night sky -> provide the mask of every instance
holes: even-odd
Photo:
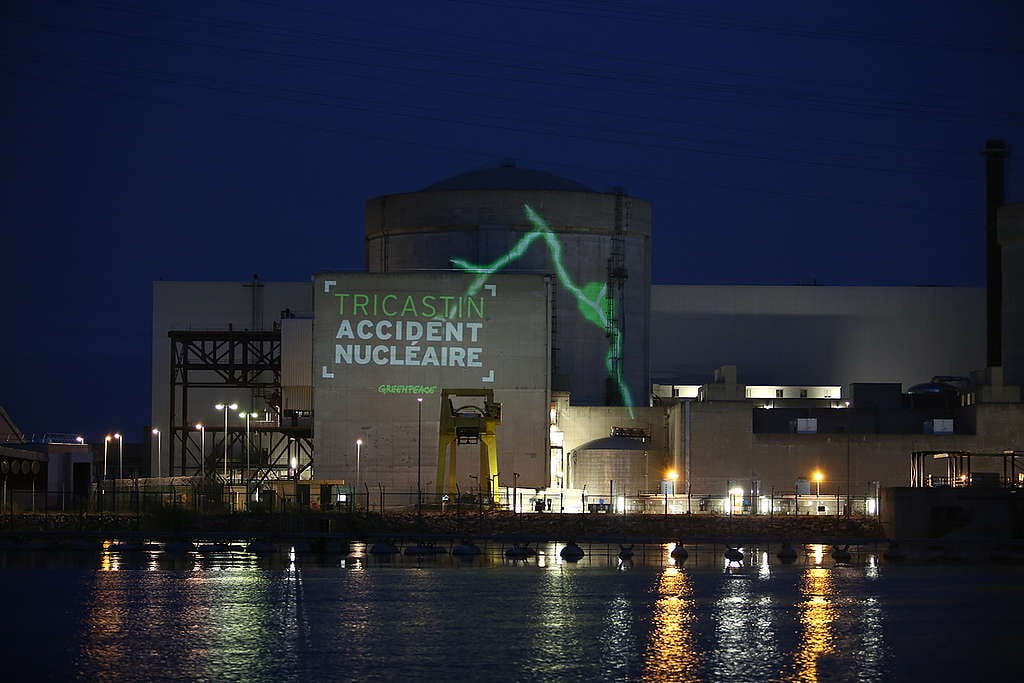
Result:
[[[27,433],[74,432],[95,440],[114,428],[139,441],[148,418],[152,281],[163,280],[305,281],[317,270],[361,270],[365,199],[382,194],[418,190],[442,178],[507,159],[572,178],[602,192],[618,185],[653,204],[655,283],[726,284],[983,285],[984,173],[979,151],[987,138],[1005,138],[1017,152],[1008,165],[1007,199],[1024,202],[1024,12],[1019,1],[714,3],[589,0],[460,0],[368,3],[211,0],[73,2],[16,0],[4,3],[2,56],[4,173],[0,402]]]

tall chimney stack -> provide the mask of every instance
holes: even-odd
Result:
[[[1002,257],[997,230],[997,213],[1005,198],[1005,161],[1009,154],[1009,148],[1005,140],[987,140],[982,153],[986,160],[986,224],[987,318],[987,367],[1002,367]]]

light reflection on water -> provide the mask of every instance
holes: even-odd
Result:
[[[553,543],[539,546],[543,555],[525,563],[507,561],[498,546],[471,560],[369,556],[365,544],[353,544],[349,554],[315,559],[289,546],[271,557],[256,556],[236,546],[230,552],[170,554],[148,551],[118,553],[108,549],[91,560],[68,561],[62,569],[16,569],[0,557],[0,600],[14,607],[0,628],[0,642],[29,642],[23,651],[6,654],[45,660],[55,677],[141,679],[304,680],[309,678],[389,680],[396,678],[555,680],[881,680],[929,673],[920,652],[952,622],[970,627],[1002,622],[1006,633],[1021,633],[1024,593],[1020,568],[880,567],[876,556],[865,551],[850,566],[837,566],[819,546],[791,565],[779,563],[769,548],[745,548],[742,563],[723,563],[722,548],[693,549],[687,561],[670,562],[667,547],[639,550],[635,563],[618,562],[616,546],[586,546],[588,555],[579,563],[562,562]],[[32,640],[13,640],[24,630],[46,632],[47,641],[69,646],[57,650],[32,651]],[[945,660],[932,674],[949,680],[957,664]],[[1004,572],[997,596],[990,590],[991,572]],[[36,604],[12,598],[35,595]],[[1000,663],[993,651],[983,661]],[[48,618],[58,608],[65,619]]]
[[[676,566],[668,566],[659,576],[656,589],[658,595],[651,614],[652,627],[643,661],[643,680],[648,681],[675,680],[680,681],[698,681],[701,658],[696,648],[692,628],[696,615],[696,604],[693,593],[693,583],[688,573]]]

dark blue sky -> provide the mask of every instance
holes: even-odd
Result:
[[[1004,138],[1021,150],[1009,166],[1008,199],[1024,201],[1024,42],[1024,9],[1010,1],[820,3],[728,3],[495,0],[357,3],[244,0],[106,1],[13,0],[4,4],[2,54],[4,175],[0,402],[28,432],[79,432],[93,439],[116,427],[137,441],[148,418],[151,284],[154,280],[306,280],[316,270],[362,268],[363,202],[374,195],[420,189],[438,179],[507,158],[576,179],[600,191],[617,185],[651,202],[654,214],[654,276],[656,283],[935,285],[983,285],[983,165],[978,153],[986,138]]]

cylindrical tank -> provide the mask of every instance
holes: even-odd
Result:
[[[578,183],[546,172],[523,169],[509,164],[472,171],[443,180],[417,192],[379,196],[366,202],[366,258],[369,273],[468,268],[474,266],[492,267],[499,271],[550,274],[556,283],[552,327],[552,389],[569,392],[575,405],[646,405],[649,383],[650,204],[621,192],[597,193]]]
[[[615,495],[633,496],[648,489],[647,469],[648,453],[647,447],[641,440],[625,437],[607,437],[588,442],[574,449],[570,454],[569,487],[575,489],[586,489],[588,493],[593,495],[610,494],[613,481]]]

